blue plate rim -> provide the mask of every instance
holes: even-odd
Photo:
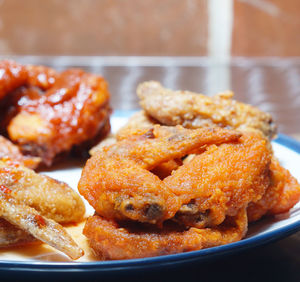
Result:
[[[210,257],[233,253],[239,251],[259,246],[282,238],[300,230],[300,220],[287,226],[262,234],[258,234],[240,241],[224,245],[201,250],[163,256],[125,260],[106,261],[84,262],[58,262],[36,261],[12,261],[0,260],[0,270],[29,271],[66,271],[93,271],[127,269],[159,266],[168,264],[179,263],[187,261],[200,260]],[[300,142],[284,134],[278,134],[277,138],[274,142],[283,146],[299,154],[300,154]]]

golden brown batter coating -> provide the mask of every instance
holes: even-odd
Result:
[[[82,255],[81,251],[66,232],[56,221],[62,223],[78,222],[83,219],[85,212],[85,207],[83,202],[77,193],[64,183],[55,180],[49,177],[37,174],[31,170],[22,166],[18,163],[7,160],[0,162],[0,184],[1,200],[0,207],[1,209],[0,216],[9,221],[11,225],[0,218],[0,247],[4,247],[25,244],[35,241],[39,239],[64,252],[74,259]],[[30,236],[31,233],[34,237]]]
[[[161,124],[172,126],[179,124],[187,128],[196,128],[210,126],[208,127],[217,126],[240,130],[250,130],[255,129],[259,130],[268,138],[273,138],[276,133],[276,128],[269,113],[265,113],[250,105],[238,102],[232,99],[233,93],[229,92],[222,93],[215,96],[211,97],[187,91],[174,91],[164,88],[159,82],[149,81],[139,85],[137,89],[137,93],[140,99],[140,104],[145,111],[147,115],[156,120]]]
[[[218,225],[223,222],[227,215],[232,216],[236,215],[237,211],[242,208],[247,206],[249,202],[256,201],[260,199],[270,184],[269,167],[271,160],[272,152],[268,149],[267,142],[259,133],[251,132],[246,132],[242,136],[237,143],[227,143],[216,146],[212,145],[203,153],[195,156],[192,160],[186,163],[175,171],[168,177],[163,180],[167,186],[180,200],[182,206],[175,216],[176,219],[187,226],[195,226],[199,228]]]
[[[33,208],[40,212],[41,214],[58,222],[63,223],[79,222],[83,219],[85,212],[85,207],[83,202],[79,195],[71,188],[66,184],[53,179],[44,175],[38,174],[31,170],[22,166],[17,163],[7,160],[5,161],[0,161],[0,185],[3,185],[7,187],[11,190],[11,194],[16,200]]]
[[[83,255],[83,252],[73,240],[70,236],[61,225],[52,220],[42,216],[34,209],[28,206],[18,202],[11,194],[11,190],[4,185],[0,185],[0,216],[12,224],[29,233],[38,239],[63,252],[73,259],[77,259]]]
[[[286,212],[290,210],[300,199],[300,185],[296,179],[292,176],[288,170],[282,167],[277,159],[273,158],[270,166],[271,176],[271,183],[263,196],[259,201],[250,203],[247,209],[248,218],[249,222],[258,220],[259,219],[266,214],[273,215]]]
[[[246,233],[247,229],[247,218],[245,209],[242,209],[234,218],[228,218],[227,222],[215,228],[209,228],[203,229],[191,228],[187,230],[183,230],[174,225],[166,226],[162,229],[156,229],[153,227],[148,227],[131,224],[120,224],[114,221],[108,220],[96,215],[89,218],[88,219],[83,232],[85,236],[89,239],[90,245],[101,259],[127,259],[148,257],[192,251],[216,246],[231,243],[242,239]]]
[[[116,143],[97,152],[93,156],[87,163],[83,170],[81,178],[79,182],[78,188],[81,194],[85,197],[98,213],[106,218],[128,218],[144,222],[158,223],[174,216],[175,212],[179,209],[180,205],[178,199],[158,177],[149,171],[159,165],[167,161],[180,158],[195,150],[211,144],[218,144],[238,140],[240,133],[219,128],[205,128],[194,130],[185,129],[181,127],[164,127],[156,126],[153,131],[146,132],[144,135],[137,135]]]

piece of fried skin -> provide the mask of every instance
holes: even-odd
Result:
[[[73,259],[77,259],[83,255],[84,253],[73,240],[70,236],[61,225],[52,220],[42,216],[34,209],[30,207],[23,204],[18,203],[11,195],[11,190],[3,185],[0,185],[0,216],[12,224],[29,233],[38,239],[60,251],[64,253]]]
[[[174,91],[164,88],[159,82],[149,81],[140,84],[137,89],[137,93],[140,99],[140,104],[147,114],[163,125],[182,125],[187,128],[196,128],[208,126],[218,126],[240,130],[248,130],[256,129],[261,131],[267,138],[272,139],[276,133],[276,127],[272,120],[271,115],[263,112],[253,106],[232,100],[233,92],[225,92],[212,97],[208,97],[204,95],[186,91]]]
[[[53,86],[39,99],[35,100],[21,108],[20,112],[12,119],[8,127],[8,134],[11,140],[20,146],[23,152],[41,157],[43,161],[46,165],[51,165],[56,155],[60,153],[70,151],[73,146],[80,144],[95,137],[106,121],[107,112],[111,109],[107,106],[109,102],[109,94],[107,84],[102,77],[86,73],[78,69],[71,69],[61,73],[56,80]]]
[[[300,186],[297,180],[292,176],[288,170],[282,167],[277,159],[273,157],[272,162],[270,166],[271,176],[272,181],[271,184],[263,196],[259,201],[254,203],[250,203],[247,209],[248,218],[249,222],[259,220],[262,216],[266,215],[274,215],[286,212],[290,210],[300,199]]]
[[[35,209],[43,215],[60,223],[66,223],[79,222],[84,219],[85,211],[85,206],[79,195],[65,183],[56,180],[44,175],[38,174],[31,170],[17,163],[7,160],[0,162],[0,185],[4,185],[11,190],[11,195],[19,202],[27,205]]]
[[[281,171],[284,175],[284,185],[282,190],[275,205],[268,211],[269,214],[274,215],[286,212],[290,210],[293,206],[299,202],[300,198],[300,185],[296,178],[292,176],[290,172],[286,169],[281,166],[280,165],[277,169]]]
[[[13,225],[7,221],[1,218],[0,219],[0,248],[19,246],[27,245],[33,243],[37,243],[41,242],[39,241],[34,237],[25,231],[24,231]]]
[[[110,260],[139,258],[149,257],[172,254],[183,252],[187,252],[226,244],[237,241],[242,239],[246,233],[247,229],[247,216],[244,208],[235,217],[231,219],[231,223],[225,224],[216,228],[209,228],[203,229],[191,228],[188,230],[183,230],[165,227],[162,229],[144,229],[140,225],[133,228],[127,226],[121,225],[114,221],[105,219],[97,215],[88,218],[87,222],[84,228],[83,233],[89,240],[90,245],[98,256],[102,259],[110,259]]]
[[[159,178],[150,171],[160,164],[174,159],[178,159],[186,155],[190,152],[200,147],[227,142],[236,141],[240,138],[241,134],[237,132],[218,128],[204,128],[196,130],[183,129],[181,126],[169,128],[157,126],[154,129],[143,135],[132,136],[128,139],[120,141],[95,153],[87,162],[83,170],[81,178],[78,185],[79,192],[84,196],[100,215],[106,218],[122,219],[127,218],[144,222],[159,223],[173,216],[180,207],[177,197],[173,194]]]
[[[176,220],[187,226],[193,226],[201,228],[218,225],[224,220],[227,215],[234,216],[241,207],[246,206],[253,201],[258,201],[269,187],[270,181],[270,173],[269,169],[272,153],[269,149],[268,142],[258,132],[246,132],[242,136],[237,143],[225,143],[218,146],[211,145],[205,152],[196,156],[172,173],[172,175],[164,179],[166,186],[179,198],[182,205],[180,209],[175,216]]]
[[[19,148],[7,139],[0,135],[0,160],[4,158],[5,159],[12,159],[15,161],[20,163],[29,168],[34,169],[38,166],[41,160],[41,159],[37,157],[25,156],[22,154]]]

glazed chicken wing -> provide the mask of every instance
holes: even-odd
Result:
[[[109,94],[106,83],[102,77],[84,72],[78,69],[72,69],[59,73],[47,67],[18,64],[12,61],[0,61],[0,105],[1,113],[0,132],[8,135],[10,139],[20,147],[22,153],[41,158],[46,165],[51,165],[57,155],[69,151],[78,145],[82,150],[85,145],[93,145],[106,135],[110,129],[109,122],[110,109],[109,104]]]
[[[41,157],[46,164],[50,165],[57,154],[65,151],[69,151],[72,147],[95,137],[107,121],[110,112],[108,104],[109,96],[106,83],[101,77],[85,73],[79,70],[69,70],[62,73],[51,88],[38,100],[34,100],[29,104],[21,108],[20,112],[12,119],[8,127],[9,137],[20,146],[24,152]]]

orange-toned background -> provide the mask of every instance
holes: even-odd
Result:
[[[0,55],[18,54],[49,55],[164,55],[199,56],[208,55],[209,23],[208,0],[63,0],[0,0]],[[233,0],[233,21],[231,54],[241,56],[300,56],[300,0]]]

